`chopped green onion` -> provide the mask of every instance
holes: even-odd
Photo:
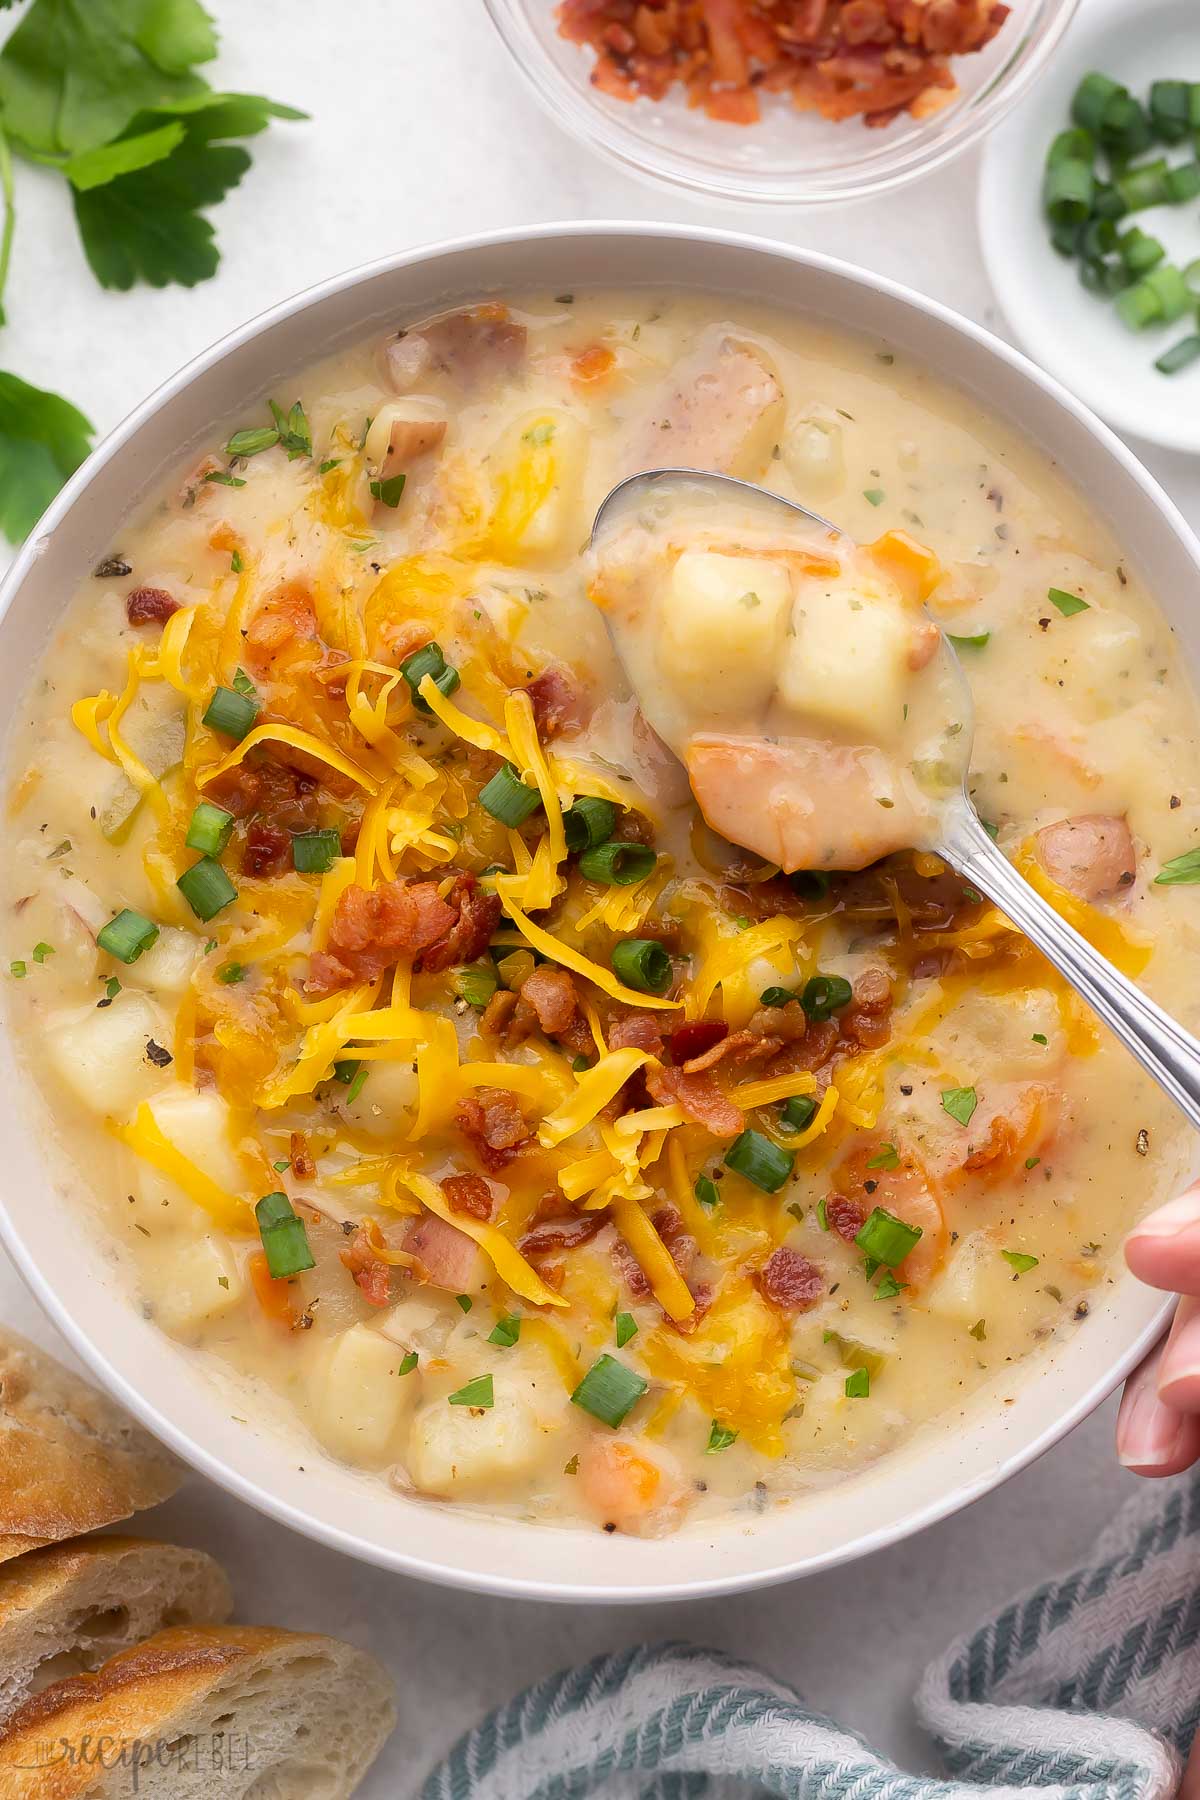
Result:
[[[156,942],[160,929],[151,921],[136,911],[127,908],[122,910],[99,931],[96,940],[98,948],[126,964],[131,964]]]
[[[348,1089],[346,1097],[346,1104],[351,1105],[355,1103],[362,1093],[369,1075],[369,1069],[364,1066],[358,1069]]]
[[[1123,291],[1116,300],[1116,311],[1129,330],[1138,331],[1162,320],[1162,309],[1158,295],[1144,278]]]
[[[1191,131],[1191,84],[1178,80],[1157,80],[1151,86],[1149,96],[1149,110],[1157,135],[1166,143],[1181,142]]]
[[[297,872],[326,874],[341,854],[341,840],[339,832],[334,829],[320,829],[296,835],[292,840],[293,863]]]
[[[205,923],[237,898],[237,890],[220,863],[210,856],[204,856],[178,878],[177,885],[195,916]]]
[[[1155,885],[1189,885],[1200,882],[1200,848],[1196,848],[1168,861],[1155,878]]]
[[[499,1347],[514,1347],[519,1340],[522,1321],[520,1315],[513,1314],[500,1317],[488,1338],[488,1342]]]
[[[250,458],[276,445],[279,441],[279,433],[276,429],[264,427],[243,430],[234,434],[225,445],[225,454],[231,458]]]
[[[698,1203],[712,1210],[720,1203],[719,1189],[711,1177],[703,1174],[697,1177],[694,1186],[694,1193]]]
[[[1123,92],[1110,98],[1101,123],[1100,134],[1101,143],[1112,159],[1126,160],[1142,153],[1151,146],[1154,135],[1150,121],[1141,103],[1131,95]]]
[[[472,1309],[474,1303],[472,1297],[462,1293],[455,1295],[456,1303],[464,1314],[468,1314]]]
[[[438,690],[447,697],[458,689],[461,680],[456,669],[446,663],[441,647],[435,642],[430,642],[400,663],[400,670],[412,692],[414,709],[427,715],[431,709],[418,690],[425,676],[431,676]]]
[[[941,1104],[944,1111],[964,1127],[968,1125],[978,1104],[978,1096],[973,1086],[942,1090],[941,1097]]]
[[[609,1355],[603,1353],[587,1372],[570,1396],[571,1402],[612,1428],[619,1427],[637,1402],[647,1391],[648,1381]]]
[[[217,980],[225,985],[235,985],[239,983],[245,978],[246,970],[243,964],[234,960],[221,966],[217,971]]]
[[[1081,127],[1064,129],[1053,139],[1047,154],[1047,165],[1053,165],[1065,160],[1093,162],[1095,154],[1095,140],[1092,132]]]
[[[121,990],[121,983],[114,975],[105,982],[105,999],[98,1003],[98,1006],[103,1007],[110,1005]],[[20,966],[23,974],[25,969],[23,962]]]
[[[259,698],[241,693],[232,687],[217,686],[202,719],[204,726],[240,741],[252,728],[260,713]]]
[[[807,982],[800,996],[801,1005],[806,1015],[811,1019],[818,1022],[828,1019],[832,1014],[845,1008],[852,1000],[852,986],[844,977],[818,974]]]
[[[774,1194],[786,1183],[793,1171],[794,1157],[762,1134],[748,1127],[736,1137],[724,1154],[725,1165],[765,1192]]]
[[[1117,232],[1115,222],[1109,219],[1093,217],[1084,227],[1080,235],[1079,243],[1080,255],[1094,261],[1101,260],[1115,251],[1117,247]]]
[[[616,824],[617,808],[612,802],[593,796],[579,796],[563,817],[564,833],[568,852],[577,855],[603,844],[612,834]]]
[[[1113,99],[1127,92],[1123,86],[1100,72],[1091,72],[1083,78],[1076,90],[1071,103],[1070,113],[1074,124],[1096,134],[1102,126],[1107,108]]]
[[[856,1234],[855,1243],[878,1265],[894,1268],[899,1266],[920,1240],[923,1234],[920,1228],[912,1227],[880,1207],[876,1207]]]
[[[464,1406],[469,1408],[485,1410],[490,1409],[494,1406],[493,1378],[490,1373],[475,1378],[447,1397],[450,1406]]]
[[[348,1086],[352,1083],[361,1066],[358,1060],[345,1059],[334,1062],[331,1073],[331,1079]]]
[[[907,1284],[899,1282],[892,1271],[888,1269],[875,1287],[874,1296],[877,1301],[894,1298],[904,1291]]]
[[[654,850],[641,844],[611,839],[584,851],[579,858],[579,870],[585,878],[609,885],[630,886],[644,880],[656,866],[657,858]]]
[[[388,508],[394,509],[398,506],[406,484],[406,477],[403,472],[387,479],[370,481],[369,486],[370,494]]]
[[[449,985],[456,996],[474,1007],[481,1008],[486,1006],[499,985],[495,971],[478,965],[469,965],[451,969],[449,976]]]
[[[403,1357],[398,1367],[397,1372],[399,1376],[406,1376],[418,1367],[418,1353],[410,1350]]]
[[[1192,334],[1180,341],[1156,360],[1155,368],[1163,374],[1172,375],[1191,365],[1200,355],[1200,335]]]
[[[893,1143],[884,1143],[876,1154],[869,1159],[866,1165],[868,1170],[880,1169],[889,1170],[894,1170],[900,1166],[900,1157]]]
[[[1194,161],[1169,169],[1165,179],[1168,201],[1174,205],[1185,204],[1200,194],[1200,161]]]
[[[711,1427],[708,1442],[706,1448],[706,1454],[715,1454],[729,1447],[738,1440],[738,1432],[720,1425],[718,1421],[714,1419],[711,1423]]]
[[[952,644],[958,649],[981,649],[990,641],[991,631],[985,632],[969,635],[946,634]]]
[[[871,1376],[878,1376],[886,1368],[887,1355],[856,1339],[848,1338],[833,1330],[824,1330],[822,1341],[835,1347],[841,1367],[852,1370],[863,1366]]]
[[[1091,163],[1072,158],[1065,158],[1047,166],[1043,184],[1043,207],[1050,221],[1057,227],[1081,226],[1089,219],[1095,188],[1095,179]]]
[[[771,1008],[780,1008],[789,1004],[798,997],[794,991],[780,985],[776,985],[763,990],[759,997],[760,1006]]]
[[[1018,1276],[1031,1270],[1039,1265],[1039,1258],[1030,1254],[1007,1250],[1002,1250],[1001,1254],[1005,1261],[1009,1263]]]
[[[673,973],[671,958],[659,940],[630,938],[616,944],[611,952],[611,965],[614,972],[625,985],[639,992],[661,995],[671,984]]]
[[[1120,236],[1117,242],[1117,248],[1127,269],[1135,275],[1143,275],[1164,259],[1165,251],[1159,240],[1135,226]]]
[[[1163,263],[1144,276],[1144,285],[1152,290],[1158,298],[1161,318],[1166,324],[1174,323],[1188,312],[1195,303],[1182,271],[1173,264]]]
[[[219,856],[227,846],[235,822],[233,814],[211,802],[202,800],[198,803],[193,812],[185,841],[187,847],[212,856]]]
[[[1067,258],[1073,258],[1077,253],[1082,226],[1078,222],[1073,221],[1056,222],[1051,225],[1050,236],[1053,247],[1061,255]]]
[[[817,1110],[817,1103],[811,1096],[799,1095],[790,1098],[781,1106],[780,1120],[785,1129],[795,1132],[803,1131],[811,1122]]]
[[[1116,178],[1115,185],[1128,212],[1152,208],[1167,203],[1169,197],[1167,186],[1168,165],[1165,159],[1160,159],[1126,170]]]
[[[506,763],[501,766],[480,791],[479,801],[483,809],[503,825],[514,828],[519,827],[542,803],[538,789],[525,784],[511,764]]]
[[[618,1348],[624,1347],[638,1332],[639,1327],[633,1315],[628,1312],[618,1312],[615,1317],[615,1341]]]
[[[54,946],[44,942],[40,942],[35,945],[32,954],[34,962],[43,965],[47,957],[55,953]]]
[[[9,968],[11,976],[16,979],[24,979],[27,975],[28,971],[26,961],[17,959],[10,962]]]
[[[850,1398],[862,1398],[869,1397],[870,1391],[870,1373],[865,1367],[859,1367],[847,1376],[845,1383],[845,1395]]]
[[[1047,1046],[1048,1042],[1048,1038],[1046,1034],[1040,1033],[1034,1033],[1032,1036],[1032,1041],[1042,1046]]]
[[[1048,591],[1047,598],[1064,617],[1069,617],[1089,608],[1089,603],[1078,596],[1052,586]]]
[[[290,1201],[284,1193],[276,1192],[260,1198],[255,1207],[255,1215],[270,1274],[273,1278],[288,1278],[315,1266],[304,1223],[295,1213]]]

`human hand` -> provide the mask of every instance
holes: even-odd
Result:
[[[1170,1331],[1127,1381],[1118,1417],[1117,1448],[1121,1463],[1135,1473],[1149,1477],[1172,1476],[1200,1460],[1200,1183],[1151,1214],[1129,1236],[1124,1250],[1129,1268],[1144,1283],[1181,1295]]]

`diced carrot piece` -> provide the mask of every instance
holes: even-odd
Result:
[[[289,1330],[295,1328],[297,1317],[292,1296],[292,1285],[289,1279],[271,1277],[266,1254],[260,1251],[250,1256],[248,1268],[252,1288],[265,1315],[275,1323]]]

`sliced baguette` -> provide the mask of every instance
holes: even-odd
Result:
[[[90,1538],[37,1549],[0,1567],[0,1724],[32,1694],[67,1676],[96,1670],[109,1658],[168,1626],[222,1623],[232,1611],[232,1592],[222,1568],[204,1552],[153,1541],[112,1536]]]
[[[183,1472],[179,1464],[112,1401],[11,1330],[0,1326],[0,1563],[37,1547],[115,1523],[170,1496],[179,1487]]]
[[[0,1731],[0,1800],[126,1800],[135,1790],[142,1800],[267,1800],[347,1800],[373,1761],[396,1722],[392,1681],[373,1657],[333,1638],[269,1628],[216,1626],[169,1629],[108,1661],[97,1673],[69,1678],[32,1697]],[[93,1761],[78,1751],[90,1744]],[[97,1757],[104,1739],[103,1766]]]

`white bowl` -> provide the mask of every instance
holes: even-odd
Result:
[[[275,1519],[377,1565],[476,1590],[560,1600],[623,1601],[695,1597],[747,1589],[822,1569],[888,1545],[965,1505],[1029,1463],[1092,1410],[1150,1346],[1165,1321],[1164,1299],[1124,1277],[1096,1302],[1086,1325],[869,1469],[786,1508],[653,1541],[502,1521],[408,1500],[328,1459],[280,1422],[246,1422],[239,1398],[141,1316],[118,1281],[103,1240],[88,1233],[74,1179],[47,1161],[45,1113],[6,1036],[0,1039],[0,1123],[5,1148],[0,1229],[15,1262],[58,1327],[113,1394],[195,1467]],[[982,407],[1018,426],[1086,490],[1166,607],[1192,669],[1200,675],[1200,613],[1188,601],[1200,582],[1200,548],[1170,501],[1120,442],[1056,383],[1007,346],[933,302],[830,258],[747,236],[649,224],[566,224],[506,232],[409,252],[333,280],[274,309],[202,355],[129,416],[84,465],[51,508],[0,588],[0,710],[11,717],[60,608],[131,510],[247,400],[338,346],[457,300],[509,289],[642,285],[754,297],[892,344],[973,393]]]
[[[1152,81],[1166,74],[1200,80],[1200,39],[1195,0],[1147,0],[1135,7],[1126,0],[1088,0],[1043,79],[987,142],[979,177],[979,225],[986,269],[1004,313],[1026,350],[1120,431],[1182,452],[1200,452],[1200,362],[1171,378],[1155,369],[1155,359],[1196,328],[1193,312],[1173,325],[1133,333],[1123,325],[1112,302],[1086,292],[1079,281],[1078,262],[1058,255],[1049,239],[1040,201],[1045,158],[1052,139],[1069,124],[1070,101],[1081,78],[1092,69],[1109,72],[1143,100]],[[1122,231],[1135,224],[1164,241],[1169,259],[1183,267],[1200,257],[1200,233],[1194,204],[1136,212],[1118,223]]]

